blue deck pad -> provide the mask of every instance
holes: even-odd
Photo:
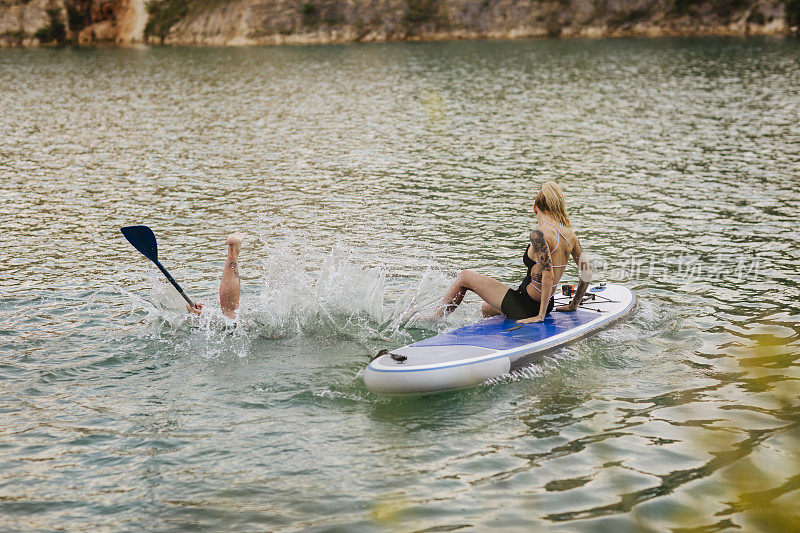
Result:
[[[492,349],[502,350],[511,349],[536,342],[551,337],[587,323],[598,318],[599,313],[583,310],[568,313],[556,312],[547,315],[544,321],[539,323],[519,324],[513,320],[506,319],[504,315],[491,318],[411,344],[412,347],[462,345],[475,346]],[[505,331],[516,326],[523,326],[511,331]]]

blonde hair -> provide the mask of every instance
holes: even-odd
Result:
[[[550,216],[561,225],[571,227],[570,221],[566,211],[565,200],[562,190],[556,182],[549,181],[542,184],[541,190],[536,197],[534,204],[536,208]]]

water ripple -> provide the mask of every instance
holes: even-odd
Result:
[[[800,207],[800,91],[796,39],[748,39],[407,43],[326,47],[8,50],[0,51],[0,194],[0,265],[0,525],[7,529],[408,530],[506,529],[789,530],[795,524],[798,488],[800,236],[795,219]],[[533,220],[531,200],[543,179],[558,179],[566,192],[570,213],[600,279],[627,283],[640,297],[633,319],[470,391],[394,401],[373,396],[363,385],[360,373],[373,354],[477,319],[478,303],[473,297],[444,323],[422,320],[457,269],[470,267],[514,285],[521,277],[520,257]],[[200,320],[187,321],[182,300],[120,236],[118,228],[136,222],[155,227],[162,261],[209,312]],[[217,291],[227,233],[240,228],[252,234],[242,252],[243,310],[232,322],[219,313]]]

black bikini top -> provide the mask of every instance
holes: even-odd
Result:
[[[563,236],[559,228],[551,223],[545,223],[552,226],[557,232],[558,238],[556,246],[551,251],[551,256],[559,248],[562,237],[570,248],[570,256],[572,252],[572,247],[566,237]],[[527,267],[529,276],[532,266],[536,264],[536,261],[532,259],[528,256],[528,251],[530,247],[529,243],[523,256],[523,264]],[[566,265],[553,265],[552,268],[564,268],[569,265],[565,264]]]
[[[529,284],[533,283],[535,288],[539,290],[539,282],[532,280],[531,269],[537,262],[528,256],[529,244],[526,248],[523,258],[523,262],[527,269],[527,273],[519,289],[522,290]],[[570,255],[572,251],[572,249],[567,238],[562,235],[561,230],[551,223],[545,223],[552,226],[557,232],[558,236],[558,240],[556,245],[551,252],[551,255],[559,248],[562,237],[570,248]],[[563,265],[555,265],[551,268],[566,268],[567,264]],[[556,287],[557,283],[553,286]]]

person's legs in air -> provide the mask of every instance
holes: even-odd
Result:
[[[222,275],[219,292],[220,296],[220,302],[222,313],[229,318],[235,318],[240,299],[241,285],[238,268],[238,256],[240,252],[242,243],[245,237],[244,233],[234,233],[227,237],[228,254]]]
[[[241,284],[238,269],[238,258],[245,235],[242,233],[233,233],[227,237],[228,254],[222,275],[219,292],[220,297],[221,311],[227,317],[235,319],[240,300]],[[187,305],[187,309],[191,314],[200,315],[204,306],[197,301],[194,308]]]

